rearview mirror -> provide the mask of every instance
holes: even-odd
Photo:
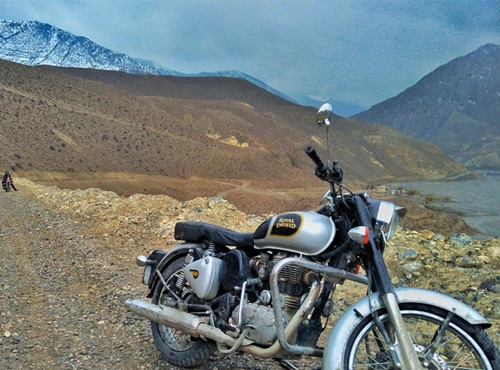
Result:
[[[331,104],[329,103],[324,103],[320,108],[317,114],[317,123],[319,126],[323,126],[323,124],[326,128],[326,138],[327,144],[326,142],[327,152],[327,162],[330,163],[330,139],[329,128],[331,121],[331,120],[333,113],[333,109]]]
[[[333,109],[330,103],[324,103],[320,108],[317,114],[317,121],[318,125],[330,125],[330,123],[331,117],[333,113]]]

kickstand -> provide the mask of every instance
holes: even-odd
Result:
[[[300,370],[299,368],[294,365],[289,361],[288,360],[276,359],[276,360],[280,366],[284,369],[289,370]]]

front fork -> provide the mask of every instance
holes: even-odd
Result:
[[[382,296],[385,305],[388,312],[388,315],[393,328],[396,341],[395,345],[391,346],[391,352],[393,351],[397,358],[394,358],[395,363],[398,368],[416,370],[422,368],[414,347],[412,340],[404,322],[399,307],[396,294],[394,293],[390,293]]]
[[[386,329],[378,318],[374,312],[372,312],[375,321],[384,335],[385,339],[388,343],[394,363],[398,368],[406,370],[413,370],[422,369],[421,365],[415,350],[413,342],[404,322],[399,306],[398,299],[393,287],[388,270],[382,257],[382,253],[378,248],[374,247],[371,254],[372,258],[370,272],[373,279],[370,286],[375,289],[381,297],[387,310],[388,315],[391,326],[391,335],[388,334]],[[374,245],[376,244],[368,243]]]
[[[389,346],[394,363],[398,368],[406,370],[418,370],[422,368],[415,349],[413,342],[404,322],[399,306],[398,299],[391,281],[387,267],[383,258],[382,245],[378,243],[363,201],[359,197],[355,197],[355,201],[358,217],[361,224],[369,228],[368,243],[364,244],[368,251],[367,257],[368,273],[371,281],[370,288],[377,292],[381,297],[387,310],[390,323],[392,327],[391,336],[386,330],[374,311],[372,311],[373,317]]]

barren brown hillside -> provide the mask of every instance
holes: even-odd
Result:
[[[94,186],[98,181],[101,188],[126,193],[166,193],[178,199],[190,199],[197,195],[210,196],[222,193],[234,204],[258,205],[287,204],[291,196],[285,190],[294,189],[292,203],[299,199],[301,205],[311,204],[311,189],[314,188],[314,205],[322,185],[313,175],[313,166],[302,149],[311,143],[325,156],[325,131],[315,124],[316,108],[299,106],[283,100],[243,80],[227,78],[179,78],[163,76],[137,76],[118,72],[29,67],[0,60],[0,122],[3,129],[0,135],[0,166],[29,179],[58,184],[61,175],[69,187]],[[336,116],[331,129],[334,146],[333,155],[345,169],[347,183],[355,187],[401,179],[440,178],[458,173],[464,170],[446,157],[435,147],[421,143],[386,127],[362,124]],[[268,193],[257,199],[254,195],[264,189],[269,189]],[[247,212],[261,212],[246,207]]]

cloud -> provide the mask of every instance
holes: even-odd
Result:
[[[84,0],[54,0],[48,1],[4,0],[0,12],[0,19],[39,20],[92,40],[115,51],[125,53],[133,57],[152,60],[168,68],[184,72],[216,71],[237,69],[253,76],[291,96],[307,95],[336,100],[368,107],[399,93],[439,66],[455,58],[466,54],[489,42],[500,43],[500,8],[497,1],[453,0],[385,1],[340,0],[332,1],[302,0],[249,0],[245,1],[227,0]]]

